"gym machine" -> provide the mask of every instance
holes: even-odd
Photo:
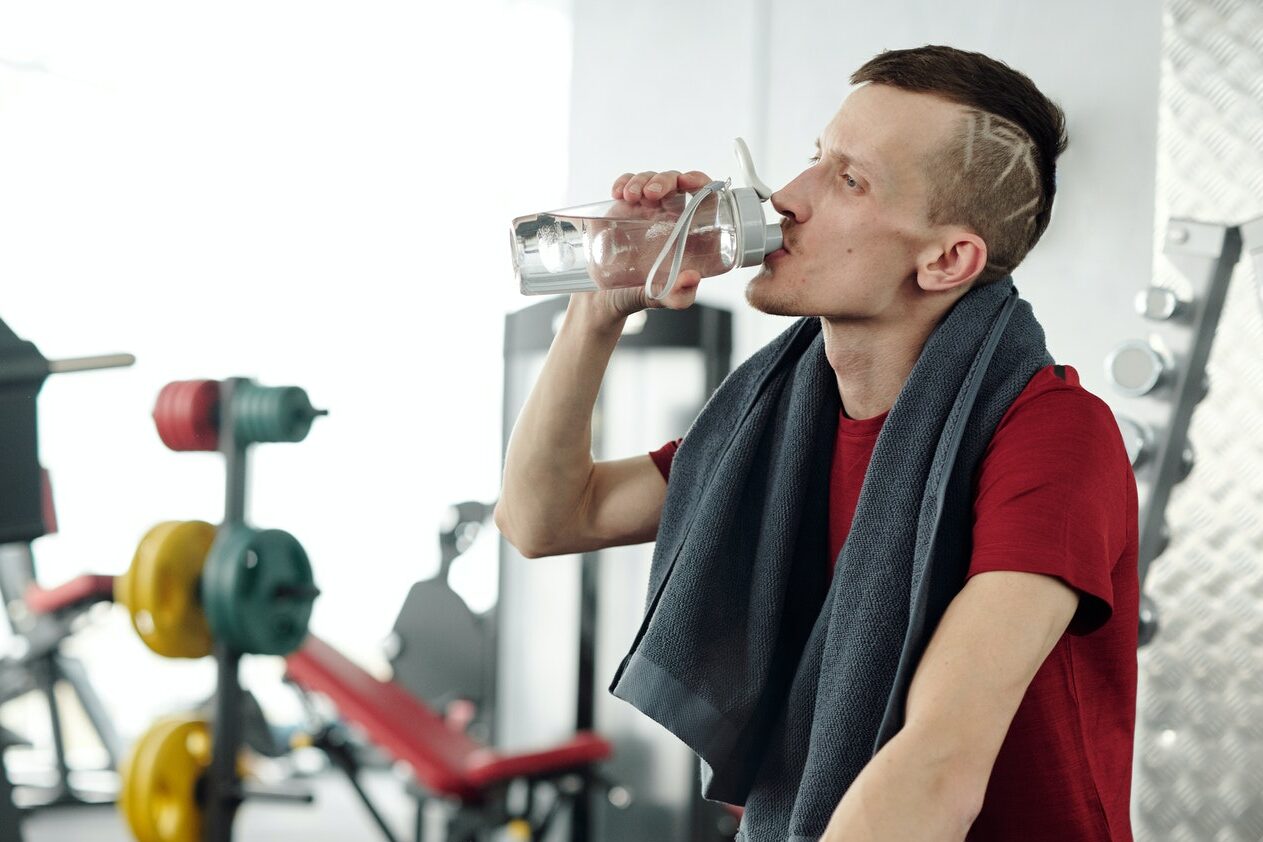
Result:
[[[493,513],[495,504],[471,500],[449,506],[439,533],[440,567],[435,576],[411,586],[384,646],[394,681],[482,741],[486,741],[490,731],[485,717],[493,677],[490,673],[492,649],[488,635],[489,617],[472,611],[461,596],[452,589],[448,579],[454,561],[471,546]]]
[[[652,545],[643,544],[540,559],[524,559],[509,542],[500,540],[499,598],[487,630],[495,658],[489,716],[495,745],[517,745],[552,739],[573,729],[598,729],[614,746],[607,773],[635,793],[635,802],[617,811],[600,798],[584,802],[568,828],[562,827],[551,837],[572,842],[640,842],[647,839],[686,839],[703,842],[731,839],[738,825],[729,809],[702,797],[698,761],[692,751],[653,721],[607,692],[608,684],[642,620]],[[595,459],[615,459],[650,450],[682,434],[731,369],[733,313],[728,309],[697,303],[685,310],[653,309],[628,317],[597,398],[592,417],[592,448]],[[540,301],[505,316],[502,455],[517,418],[538,378],[570,300],[564,295]]]
[[[128,353],[49,361],[32,342],[21,339],[0,320],[0,479],[0,593],[12,631],[15,651],[0,658],[0,705],[34,690],[44,697],[50,715],[56,782],[49,788],[13,785],[5,763],[5,750],[27,742],[13,732],[0,732],[0,839],[21,840],[20,818],[23,813],[54,806],[112,804],[113,793],[88,792],[74,787],[64,745],[62,716],[55,689],[64,682],[75,693],[108,756],[108,770],[116,770],[122,747],[113,724],[91,685],[82,664],[61,652],[61,643],[72,633],[80,616],[94,603],[109,599],[109,577],[84,576],[53,590],[43,590],[37,583],[32,543],[39,537],[57,531],[49,476],[40,465],[38,448],[37,397],[49,375],[130,366],[136,359]],[[15,799],[19,791],[24,797],[20,805]]]
[[[503,827],[514,840],[544,840],[560,816],[571,813],[595,790],[603,793],[611,805],[624,809],[632,800],[627,788],[615,785],[595,767],[612,755],[611,743],[591,731],[580,731],[561,744],[537,751],[505,754],[487,746],[482,737],[490,660],[485,633],[486,618],[474,614],[447,581],[452,562],[470,546],[495,505],[468,500],[450,507],[448,522],[440,532],[440,569],[434,578],[417,583],[409,592],[386,645],[393,672],[392,681],[379,681],[314,637],[287,661],[287,677],[304,694],[320,694],[331,700],[342,718],[360,728],[376,746],[411,769],[413,782],[408,788],[417,805],[413,837],[416,842],[427,842],[428,805],[438,807],[442,842],[476,842]],[[323,750],[348,779],[388,842],[397,842],[359,781],[361,765],[337,725],[318,726],[311,744]]]
[[[1263,278],[1263,216],[1235,227],[1180,218],[1168,220],[1163,253],[1187,280],[1191,294],[1183,295],[1164,286],[1152,285],[1137,293],[1134,303],[1136,315],[1143,319],[1146,336],[1123,341],[1105,358],[1105,374],[1127,410],[1115,413],[1140,490],[1138,563],[1141,589],[1139,645],[1150,643],[1160,627],[1158,608],[1142,588],[1152,562],[1165,551],[1171,538],[1164,514],[1174,486],[1189,476],[1196,458],[1187,436],[1194,408],[1209,394],[1210,384],[1206,368],[1232,274],[1244,247],[1255,262],[1256,276]]]
[[[596,734],[582,731],[563,744],[539,751],[508,754],[495,751],[456,728],[397,684],[376,679],[315,637],[287,661],[288,677],[304,691],[325,695],[345,720],[361,728],[375,745],[408,767],[419,786],[415,842],[426,841],[426,803],[433,799],[450,805],[442,842],[477,842],[502,827],[515,839],[534,840],[543,837],[562,810],[573,808],[575,797],[597,786],[606,790],[613,804],[625,803],[619,790],[605,781],[592,767],[611,756],[610,744]],[[332,752],[321,731],[313,743],[331,756],[336,766],[348,775],[387,840],[395,840],[357,781],[358,765],[339,756],[336,742]]]

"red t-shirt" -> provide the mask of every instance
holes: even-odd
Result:
[[[1003,417],[985,453],[974,483],[973,549],[968,576],[996,569],[1054,575],[1081,593],[1079,611],[1032,680],[995,762],[981,811],[966,840],[974,842],[1132,842],[1129,812],[1136,696],[1138,605],[1138,505],[1135,478],[1110,406],[1082,387],[1072,366],[1048,366],[1037,372]],[[889,413],[857,421],[840,412],[831,469],[830,538],[830,570],[849,532],[863,479],[880,429]],[[679,439],[650,454],[666,479]]]

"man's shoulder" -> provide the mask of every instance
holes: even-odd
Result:
[[[1046,366],[1037,371],[1008,409],[1000,424],[1001,428],[1014,423],[1026,428],[1039,429],[1051,424],[1072,424],[1078,427],[1100,427],[1102,432],[1118,434],[1117,422],[1109,404],[1082,385],[1077,369],[1070,365],[1055,364]]]
[[[1017,465],[1032,467],[1042,464],[1046,470],[1053,470],[1053,462],[1061,463],[1061,469],[1080,472],[1089,464],[1095,463],[1094,470],[1114,478],[1124,477],[1130,473],[1131,467],[1119,425],[1112,408],[1100,397],[1083,386],[1074,367],[1067,365],[1049,365],[1039,370],[1009,407],[996,429],[983,458],[984,466],[997,461],[1008,468]]]

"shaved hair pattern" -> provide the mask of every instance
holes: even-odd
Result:
[[[906,91],[931,94],[964,107],[962,115],[942,146],[925,160],[929,196],[925,214],[930,225],[960,224],[969,228],[987,243],[988,262],[974,283],[985,284],[1003,278],[1019,265],[1047,228],[1056,191],[1055,162],[1068,145],[1064,112],[1025,75],[984,54],[928,44],[917,48],[886,51],[869,60],[851,76],[851,83],[886,84]]]
[[[927,161],[927,178],[931,188],[926,213],[930,225],[964,224],[982,236],[988,247],[988,261],[977,282],[986,283],[1010,274],[1038,237],[1035,228],[1042,195],[1035,143],[1020,126],[999,116],[975,109],[967,109],[950,141]]]

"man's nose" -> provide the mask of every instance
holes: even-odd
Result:
[[[809,202],[810,188],[801,175],[772,194],[770,201],[776,211],[794,223],[804,223],[810,215]]]
[[[792,211],[789,211],[784,202],[784,195],[781,190],[772,194],[772,207],[782,216],[792,216]]]
[[[781,190],[773,193],[770,198],[771,204],[778,213],[790,219],[791,221],[798,222],[798,218],[796,213],[786,200],[785,191]]]

